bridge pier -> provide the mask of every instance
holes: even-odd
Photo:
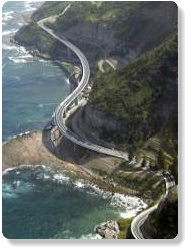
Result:
[[[77,106],[79,102],[78,96],[75,100],[75,105]]]
[[[68,61],[71,61],[71,51],[67,46],[67,57]]]
[[[67,114],[66,111],[66,107],[64,110],[63,117],[65,118]]]

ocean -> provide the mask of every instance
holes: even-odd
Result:
[[[3,126],[2,138],[4,142],[17,134],[25,131],[38,130],[43,128],[45,124],[49,121],[56,107],[71,91],[71,87],[69,83],[67,70],[65,70],[56,62],[47,61],[37,58],[32,57],[25,49],[24,47],[19,47],[11,43],[10,39],[21,26],[26,24],[26,14],[30,15],[35,8],[31,6],[29,1],[25,2],[10,1],[5,3],[3,7],[2,20],[2,96]]]
[[[132,217],[146,205],[137,197],[126,197],[116,194],[113,196],[109,193],[102,191],[96,186],[82,180],[76,180],[66,172],[57,170],[43,165],[38,166],[24,166],[8,170],[3,173],[2,194],[2,226],[4,237],[11,239],[47,239],[54,238],[68,239],[75,238],[90,239],[99,238],[94,231],[94,227],[102,222],[123,217]],[[11,43],[10,39],[19,28],[27,23],[27,15],[30,15],[35,9],[34,3],[30,1],[24,2],[9,1],[3,5],[2,24],[2,90],[2,123],[3,131],[2,136],[3,142],[7,141],[17,134],[22,132],[42,129],[50,119],[56,106],[72,91],[71,86],[68,82],[69,73],[61,68],[57,62],[46,61],[41,59],[32,57],[23,47],[19,47]]]

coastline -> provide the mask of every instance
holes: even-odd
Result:
[[[122,193],[114,193],[107,189],[102,189],[97,183],[92,183],[90,179],[82,179],[82,175],[78,174],[74,176],[73,174],[67,170],[56,170],[56,168],[45,166],[47,165],[21,165],[17,167],[7,168],[3,171],[2,176],[6,178],[6,174],[12,171],[19,175],[24,169],[24,171],[28,168],[35,172],[35,168],[42,168],[44,172],[42,176],[42,180],[45,181],[50,180],[59,185],[63,185],[67,184],[72,181],[74,187],[80,189],[80,191],[88,191],[89,194],[97,195],[104,199],[107,199],[112,207],[121,209],[116,218],[112,220],[104,220],[100,223],[94,226],[94,233],[82,235],[81,238],[86,239],[90,238],[99,239],[118,239],[118,235],[121,240],[121,234],[125,228],[121,229],[121,223],[125,222],[126,220],[131,221],[133,217],[135,217],[138,213],[147,208],[147,204],[143,203],[145,202],[139,198],[135,197],[131,197]],[[13,187],[16,188],[20,185],[20,181],[15,180],[13,183]],[[50,178],[49,172],[54,173]],[[37,175],[38,181],[39,179]]]
[[[3,152],[3,175],[10,171],[15,169],[19,169],[23,167],[36,167],[42,165],[46,165],[59,170],[65,170],[78,180],[77,181],[80,188],[83,184],[83,180],[85,185],[91,186],[94,190],[103,195],[110,196],[119,204],[128,205],[128,199],[132,196],[131,198],[137,198],[135,193],[123,186],[113,183],[94,173],[90,170],[82,166],[73,164],[66,161],[61,160],[54,155],[43,146],[43,142],[41,140],[43,131],[31,131],[33,132],[22,133],[10,140],[5,142],[3,146],[4,151],[10,146],[11,147],[7,154],[7,159]],[[121,214],[121,218],[130,218],[135,216],[138,212],[147,207],[147,206],[142,200],[138,198],[140,200],[140,204],[141,210],[135,210],[134,208],[132,212],[124,212]],[[44,54],[42,54],[38,51],[31,50],[29,47],[23,46],[29,54],[35,57],[54,62],[51,58]],[[70,65],[66,68],[70,73],[70,77],[74,75],[79,74],[79,70],[76,66],[71,63],[65,62],[61,62],[59,59],[59,63],[68,64]],[[26,142],[21,150],[22,141],[27,142],[29,138],[30,140],[28,154],[26,150],[27,145]],[[14,40],[11,41],[17,46],[20,47],[20,45]],[[32,155],[29,153],[30,149],[33,153]],[[75,79],[77,80],[77,76]],[[13,152],[13,154],[9,152]]]
[[[33,131],[20,134],[16,137],[5,142],[2,147],[3,154],[2,163],[2,171],[6,170],[9,168],[15,168],[21,165],[46,165],[58,169],[65,170],[69,172],[78,178],[81,178],[85,180],[90,180],[94,184],[98,185],[101,189],[106,190],[110,190],[113,192],[119,193],[131,196],[139,196],[139,195],[127,188],[113,183],[100,176],[92,171],[91,168],[83,167],[83,164],[79,164],[68,160],[63,160],[59,158],[46,148],[43,142],[43,138],[42,131]],[[96,158],[93,154],[88,160],[98,164],[103,164],[103,156],[99,154]],[[66,146],[61,148],[65,154],[66,153],[71,148]],[[116,158],[108,157],[108,159],[111,162]],[[110,165],[109,167],[115,167]],[[108,161],[105,163],[108,164]]]

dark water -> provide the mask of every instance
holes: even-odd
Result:
[[[3,195],[3,233],[5,237],[13,239],[18,238],[85,238],[96,238],[94,231],[94,227],[101,222],[116,218],[125,212],[131,216],[132,209],[138,211],[140,207],[145,205],[136,198],[124,198],[119,195],[113,196],[109,193],[104,192],[82,180],[76,180],[69,176],[64,172],[57,171],[44,166],[38,166],[36,167],[25,167],[19,168],[9,171],[3,175]]]
[[[3,64],[2,77],[2,109],[3,113],[2,117],[3,121],[3,142],[14,135],[24,131],[41,129],[51,117],[56,106],[69,94],[71,86],[68,82],[68,73],[57,63],[41,60],[37,58],[33,58],[23,47],[18,47],[11,43],[10,39],[19,28],[26,23],[26,13],[29,15],[35,8],[30,6],[30,2],[6,2],[3,6],[2,26],[3,36],[2,40],[3,44],[2,57],[2,66]]]
[[[3,232],[4,236],[11,239],[38,238],[96,238],[94,231],[94,227],[101,222],[119,217],[121,215],[133,216],[144,204],[136,198],[125,198],[118,195],[111,197],[111,195],[87,184],[81,181],[77,181],[66,175],[62,172],[57,172],[51,169],[39,166],[34,168],[29,167],[25,167],[9,171],[3,175],[2,195],[3,199],[2,206]],[[14,135],[29,130],[43,129],[42,128],[50,118],[55,108],[71,91],[71,87],[68,83],[68,72],[55,63],[34,58],[29,55],[24,48],[16,46],[10,43],[10,38],[20,27],[26,23],[25,15],[31,13],[34,9],[30,2],[18,2],[6,2],[3,7],[3,56],[2,60],[3,68],[2,96],[3,102],[3,122],[3,141],[7,140]]]

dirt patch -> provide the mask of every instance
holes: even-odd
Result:
[[[17,167],[21,165],[44,165],[51,166],[55,168],[62,169],[66,170],[71,173],[78,178],[84,179],[89,181],[93,184],[97,185],[104,190],[130,195],[134,195],[139,194],[130,189],[119,185],[115,185],[112,181],[106,179],[93,172],[92,168],[102,169],[109,174],[112,170],[113,171],[118,163],[118,159],[107,156],[102,155],[97,153],[89,152],[85,149],[76,147],[74,150],[74,145],[68,141],[66,139],[62,138],[57,148],[53,146],[49,138],[50,134],[50,131],[36,131],[28,134],[23,134],[23,135],[11,140],[3,145],[2,152],[2,160],[3,170],[12,167]],[[75,160],[79,161],[81,163],[74,163]]]

